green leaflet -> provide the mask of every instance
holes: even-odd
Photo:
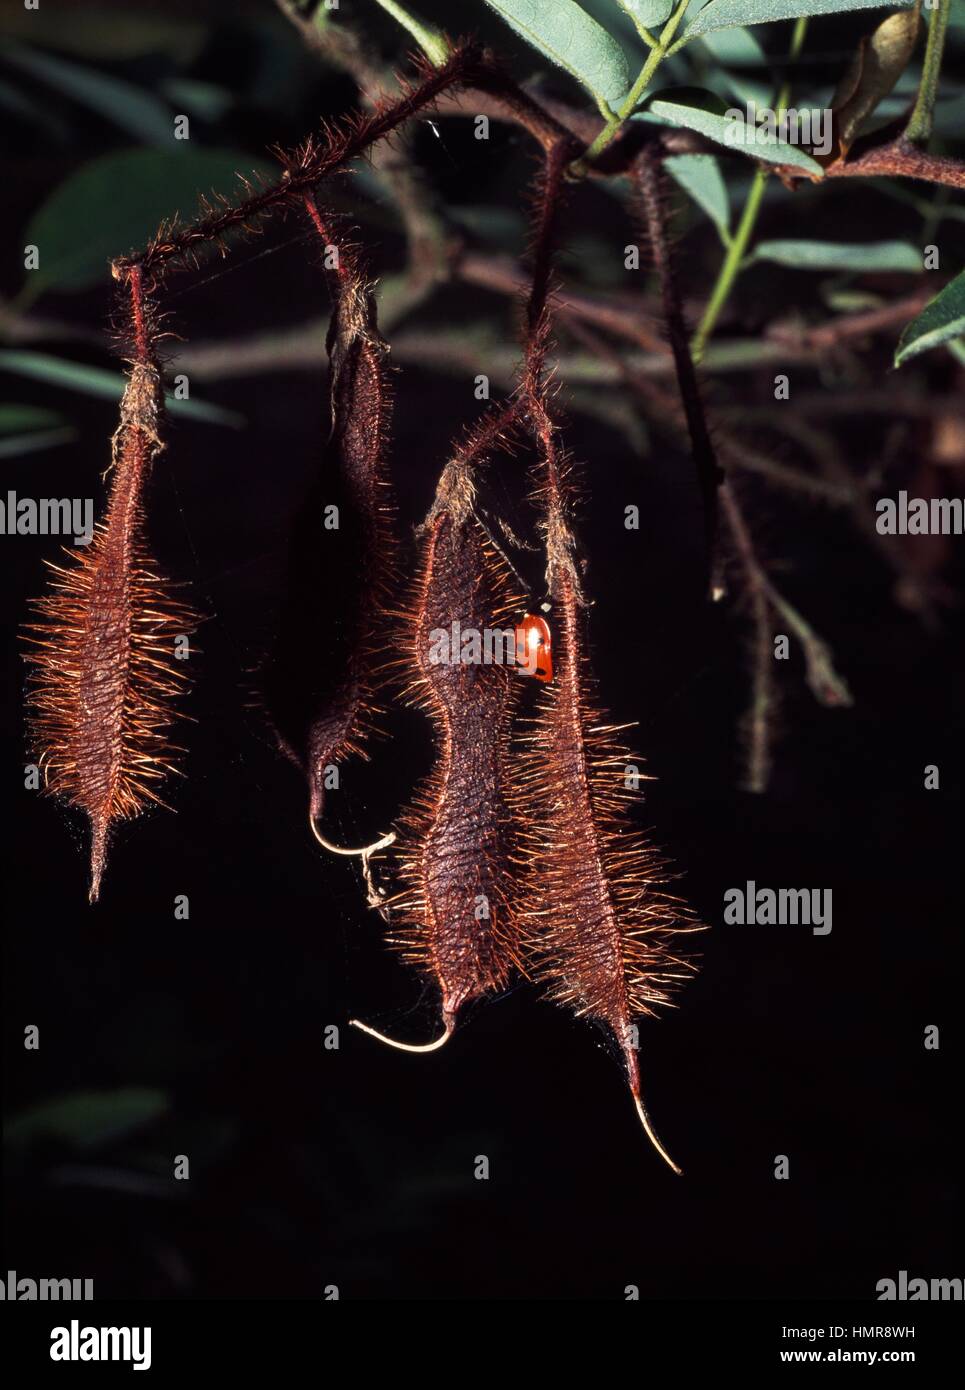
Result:
[[[619,43],[573,0],[553,0],[548,4],[543,0],[485,0],[511,28],[544,56],[568,72],[588,89],[603,110],[618,108],[632,84],[625,55]]]
[[[939,293],[905,329],[901,336],[895,355],[895,365],[900,366],[921,353],[955,339],[965,332],[965,271],[962,271]]]
[[[690,23],[678,44],[715,30],[809,16],[816,16],[875,8],[911,9],[915,0],[709,0]]]

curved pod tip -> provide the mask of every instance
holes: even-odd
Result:
[[[633,1098],[635,1107],[642,1126],[653,1147],[677,1176],[683,1176],[683,1171],[673,1160],[657,1136],[646,1108],[639,1093],[633,1092]]]
[[[443,1047],[450,1039],[454,1030],[454,1020],[446,1019],[443,1033],[437,1039],[425,1044],[408,1044],[392,1039],[359,1020],[351,1019],[349,1024],[386,1045],[404,1052],[420,1054],[437,1051]]]

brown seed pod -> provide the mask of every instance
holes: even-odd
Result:
[[[551,998],[609,1027],[623,1055],[628,1082],[641,1123],[654,1146],[676,1173],[680,1171],[656,1136],[642,1097],[635,1019],[671,1002],[671,991],[695,969],[677,955],[672,944],[677,934],[701,929],[686,906],[666,892],[667,864],[645,835],[634,829],[628,816],[640,765],[598,706],[584,642],[586,608],[575,561],[575,541],[571,527],[572,484],[567,463],[558,455],[552,422],[539,395],[531,397],[531,415],[542,452],[537,489],[547,553],[547,586],[552,602],[554,681],[543,687],[540,712],[524,742],[521,774],[513,806],[523,833],[528,870],[521,898],[526,907],[522,929],[534,976],[549,984]]]
[[[86,548],[68,552],[71,566],[52,565],[52,591],[33,605],[41,620],[27,626],[31,746],[43,771],[46,790],[87,813],[92,831],[90,901],[98,898],[111,826],[137,815],[150,803],[162,804],[157,787],[173,769],[174,748],[168,735],[175,715],[170,703],[186,682],[174,658],[174,637],[192,632],[197,615],[172,597],[151,556],[146,539],[143,494],[152,463],[163,447],[157,431],[164,402],[159,373],[151,351],[149,313],[136,266],[129,273],[135,350],[121,407],[121,421],[113,440],[112,482],[106,518]]]
[[[412,678],[407,694],[432,720],[437,750],[435,768],[401,822],[401,876],[406,888],[389,904],[393,929],[390,942],[440,987],[443,1035],[420,1051],[439,1046],[451,1036],[459,1009],[479,997],[504,988],[520,964],[518,907],[512,875],[516,846],[506,791],[512,776],[511,724],[520,684],[512,664],[515,659],[515,622],[524,604],[509,565],[472,511],[471,484],[457,464],[445,471],[436,503],[425,526],[420,570],[405,621],[405,660]]]
[[[331,430],[318,483],[303,512],[294,546],[289,604],[276,656],[266,681],[268,698],[281,748],[305,773],[309,787],[309,814],[316,837],[328,848],[336,851],[314,824],[323,814],[326,772],[352,755],[366,757],[365,743],[376,730],[385,638],[385,612],[394,587],[396,545],[393,502],[388,470],[392,395],[387,345],[379,333],[374,296],[349,247],[335,243],[311,195],[303,201],[328,256],[334,258],[332,281],[335,302],[329,334]],[[314,637],[318,621],[319,549],[340,549],[333,569],[339,586],[335,606],[340,622],[341,653],[333,653],[331,640],[320,642]],[[338,498],[339,533],[325,531],[321,518],[325,505]],[[325,619],[328,638],[333,625]]]
[[[534,975],[549,984],[551,997],[608,1026],[620,1047],[637,1113],[651,1142],[676,1173],[681,1172],[657,1138],[642,1098],[634,1018],[650,1013],[692,969],[670,949],[676,932],[699,930],[686,908],[659,887],[667,876],[661,856],[629,822],[627,802],[636,779],[636,764],[596,705],[583,634],[585,607],[578,570],[572,517],[574,490],[570,469],[560,451],[549,403],[551,390],[545,365],[550,342],[549,300],[552,241],[564,177],[564,148],[549,150],[534,202],[532,249],[534,276],[526,314],[525,358],[519,387],[528,429],[538,452],[535,493],[546,550],[546,586],[552,605],[554,680],[542,687],[541,710],[524,745],[521,772],[513,790],[514,812],[522,829],[527,867],[522,890],[524,940]]]
[[[664,861],[645,836],[632,828],[628,816],[639,764],[594,702],[592,681],[581,645],[583,615],[577,593],[568,577],[560,577],[554,604],[554,681],[543,689],[541,710],[526,739],[514,805],[524,832],[529,884],[523,886],[524,932],[534,975],[550,985],[550,997],[609,1027],[623,1053],[629,1086],[642,1123],[659,1153],[679,1172],[655,1135],[642,1099],[635,1018],[653,1014],[657,1005],[669,1003],[672,990],[694,969],[676,954],[671,943],[678,932],[697,929],[687,908],[659,887],[667,876]]]

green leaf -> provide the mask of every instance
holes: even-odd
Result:
[[[914,0],[709,0],[690,23],[677,46],[699,36],[716,30],[752,24],[772,22],[807,16],[815,16],[877,8],[908,9],[913,8]]]
[[[449,46],[441,32],[419,20],[402,6],[397,0],[376,0],[413,37],[434,66],[444,66],[449,54]]]
[[[720,63],[744,66],[764,66],[768,60],[759,42],[749,30],[743,27],[736,27],[725,30],[715,31],[705,34],[702,41],[707,48]]]
[[[0,459],[13,458],[69,442],[76,438],[77,431],[56,411],[27,404],[2,404],[0,408]]]
[[[665,159],[664,166],[674,179],[706,213],[716,225],[723,237],[729,231],[730,211],[727,191],[716,156],[696,154],[676,156]]]
[[[236,170],[252,167],[249,157],[234,150],[181,148],[164,152],[137,150],[107,155],[85,164],[58,186],[33,215],[24,234],[24,244],[39,247],[40,267],[28,275],[27,291],[34,298],[45,289],[80,290],[108,278],[110,259],[143,247],[163,219],[178,213],[190,219],[195,213],[199,194],[217,190],[231,193]]]
[[[509,208],[494,204],[453,205],[447,210],[451,220],[483,241],[490,247],[495,247],[517,256],[524,254],[527,240],[527,226],[525,217],[519,209]]]
[[[49,429],[62,426],[65,418],[57,412],[52,410],[27,404],[10,404],[0,404],[0,435],[27,432],[34,430]]]
[[[116,11],[84,1],[82,22],[78,22],[76,0],[42,0],[45,22],[38,24],[37,15],[20,5],[4,5],[3,24],[5,34],[28,43],[35,43],[93,61],[120,62],[162,53],[173,61],[186,65],[196,58],[204,46],[207,30],[202,18],[189,19],[187,12],[180,9],[165,19],[157,6],[128,7],[120,24]]]
[[[923,352],[957,338],[965,332],[965,271],[962,271],[939,293],[905,329],[902,334],[895,353],[895,365],[899,366]]]
[[[45,105],[29,99],[13,85],[0,78],[0,105],[16,117],[30,122],[36,129],[41,127],[59,139],[67,139],[67,129],[63,122],[49,110],[49,103]],[[13,134],[8,131],[8,139]]]
[[[573,0],[486,0],[487,4],[499,14],[509,26],[539,52],[572,75],[588,89],[602,109],[616,110],[626,96],[632,82],[624,53],[617,41]]]
[[[865,244],[848,244],[789,239],[764,241],[758,244],[748,259],[748,263],[765,261],[799,269],[826,271],[898,271],[919,272],[923,269],[920,249],[900,241],[887,241]]]
[[[710,72],[704,79],[709,89],[725,98],[736,97],[739,104],[746,108],[751,103],[760,112],[768,110],[773,99],[773,86],[735,71],[720,67],[714,72]]]
[[[100,398],[119,402],[125,385],[125,378],[119,373],[102,368],[81,364],[30,350],[2,349],[0,353],[0,370],[4,370],[55,386]],[[244,418],[233,411],[193,398],[182,400],[167,395],[166,406],[171,415],[239,428],[245,424]]]
[[[163,91],[179,113],[184,112],[196,116],[203,121],[215,122],[221,119],[234,104],[235,95],[223,86],[210,82],[187,78],[171,78],[163,83]]]
[[[174,140],[173,116],[166,104],[150,93],[122,79],[25,46],[8,45],[4,53],[5,61],[63,93],[109,120],[127,135],[150,145],[170,147]]]
[[[77,432],[71,425],[51,430],[40,430],[20,435],[12,435],[0,438],[0,459],[14,459],[32,453],[73,442],[77,437]]]
[[[739,153],[774,164],[788,165],[821,174],[821,166],[807,153],[770,135],[762,128],[740,124],[726,114],[727,108],[722,100],[711,93],[697,88],[666,89],[647,100],[644,110],[632,119],[653,119],[660,124],[691,129]],[[742,136],[740,143],[735,143],[735,135],[738,131]]]
[[[663,24],[669,16],[674,6],[674,0],[614,0],[615,4],[631,18],[637,26],[642,26],[650,30]]]
[[[42,1139],[55,1139],[81,1149],[92,1149],[120,1138],[158,1118],[168,1107],[168,1097],[163,1091],[144,1087],[127,1087],[109,1091],[78,1092],[37,1104],[14,1118],[4,1126],[5,1141],[14,1148],[23,1148]]]

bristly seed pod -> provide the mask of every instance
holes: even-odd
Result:
[[[378,330],[374,296],[349,247],[335,243],[311,195],[303,201],[323,245],[336,252],[333,284],[335,303],[329,334],[331,432],[319,484],[303,515],[291,585],[290,611],[266,685],[281,749],[305,772],[309,788],[309,813],[314,833],[326,848],[340,852],[323,837],[316,824],[323,813],[326,771],[352,755],[366,757],[365,743],[375,730],[385,635],[382,623],[393,588],[395,549],[394,508],[387,469],[392,401],[387,347]],[[340,660],[313,640],[306,641],[318,619],[318,548],[341,543],[343,559],[339,574],[344,651]],[[322,502],[340,498],[340,539],[322,530]],[[376,846],[350,853],[370,853]]]
[[[651,1012],[693,968],[672,953],[671,942],[677,932],[699,930],[687,910],[658,887],[667,876],[661,858],[627,820],[628,769],[637,765],[615,737],[618,732],[593,705],[592,677],[582,643],[585,611],[572,526],[573,487],[568,464],[560,453],[549,405],[550,387],[545,366],[550,340],[549,294],[553,232],[563,183],[563,149],[550,150],[535,201],[532,246],[534,277],[526,315],[526,354],[520,387],[529,431],[538,452],[536,497],[546,549],[546,582],[554,624],[553,681],[543,686],[541,711],[524,746],[523,772],[514,794],[514,807],[524,835],[528,872],[520,900],[525,904],[524,937],[535,975],[549,984],[553,998],[608,1026],[620,1047],[637,1113],[652,1144],[676,1173],[680,1171],[656,1136],[642,1098],[634,1018]]]
[[[421,568],[406,621],[406,661],[412,677],[407,696],[424,709],[433,723],[438,756],[434,770],[401,823],[401,875],[407,888],[390,903],[393,945],[437,983],[441,994],[442,1036],[434,1043],[406,1050],[427,1050],[442,1045],[451,1035],[460,1009],[481,996],[505,988],[520,962],[517,894],[512,876],[516,849],[506,790],[512,778],[511,722],[520,687],[511,667],[517,638],[514,623],[523,602],[508,564],[472,511],[471,488],[464,473],[450,465],[425,528]]]
[[[670,1002],[671,990],[694,969],[671,949],[676,933],[700,930],[686,906],[661,888],[668,877],[663,859],[643,834],[632,829],[628,815],[640,763],[616,738],[621,726],[610,725],[595,704],[593,682],[583,644],[585,606],[574,558],[575,544],[569,520],[570,483],[566,464],[557,456],[551,421],[535,400],[543,457],[537,496],[543,508],[542,528],[547,542],[547,584],[554,609],[554,679],[543,687],[541,709],[523,743],[522,771],[514,793],[514,808],[523,832],[530,890],[522,891],[524,940],[535,977],[548,983],[552,998],[609,1027],[623,1055],[629,1086],[641,1121],[654,1146],[676,1173],[680,1171],[656,1136],[643,1101],[634,1019]]]
[[[583,616],[576,593],[565,576],[555,590],[554,683],[545,687],[542,708],[527,738],[517,790],[517,815],[523,828],[533,892],[523,889],[524,931],[535,977],[548,982],[552,998],[609,1027],[623,1054],[631,1094],[648,1135],[667,1163],[680,1172],[655,1135],[642,1099],[634,1019],[670,1002],[670,991],[694,969],[674,953],[670,943],[677,932],[697,929],[686,907],[658,887],[667,876],[663,860],[642,833],[635,832],[627,821],[632,788],[627,786],[627,769],[639,764],[591,702],[591,682],[580,643]]]
[[[150,803],[162,804],[157,787],[174,768],[169,731],[175,715],[170,704],[186,681],[174,658],[174,637],[191,632],[198,619],[186,605],[172,600],[150,554],[146,540],[143,496],[152,463],[163,447],[158,431],[164,400],[139,269],[128,270],[134,349],[118,427],[113,439],[112,483],[106,517],[85,549],[69,552],[72,567],[52,565],[52,592],[32,605],[42,620],[27,627],[31,715],[30,740],[43,772],[46,790],[86,812],[91,824],[90,901],[98,898],[111,826],[140,813]]]

